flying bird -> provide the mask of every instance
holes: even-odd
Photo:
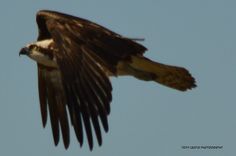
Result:
[[[98,144],[102,144],[101,126],[106,133],[108,130],[108,116],[110,112],[110,104],[112,100],[112,87],[109,76],[133,76],[138,79],[146,81],[154,81],[165,86],[182,91],[196,87],[195,79],[191,75],[185,68],[181,67],[166,65],[151,60],[145,57],[144,53],[147,49],[136,41],[139,39],[126,38],[102,26],[88,20],[53,11],[42,10],[37,13],[36,17],[39,33],[37,41],[29,44],[21,49],[19,55],[26,55],[37,62],[38,72],[38,82],[39,98],[43,127],[45,127],[49,113],[55,146],[59,143],[61,133],[65,148],[68,148],[70,141],[69,119],[81,147],[83,143],[84,135],[86,135],[90,150],[93,150],[93,139],[92,132],[94,129]]]

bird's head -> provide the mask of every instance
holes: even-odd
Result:
[[[52,39],[47,39],[45,40],[39,41],[31,43],[27,45],[20,50],[19,55],[25,55],[29,56],[33,55],[37,53],[40,53],[48,49],[50,50],[50,45],[52,45],[53,41]]]
[[[38,46],[37,45],[32,43],[33,44],[29,44],[21,49],[19,53],[19,57],[21,55],[25,55],[29,56],[35,51],[36,51]]]
[[[53,48],[49,46],[53,44],[52,40],[44,40],[42,41],[38,41],[27,45],[20,50],[19,55],[25,55],[29,57],[35,61],[46,66],[55,67],[57,67],[56,58],[54,56]]]

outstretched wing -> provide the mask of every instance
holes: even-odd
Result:
[[[61,93],[62,99],[55,103],[55,92],[59,92],[58,88],[54,87],[49,83],[42,83],[46,86],[42,88],[42,84],[39,79],[40,99],[42,111],[43,123],[46,123],[46,105],[48,102],[55,142],[57,144],[59,140],[59,135],[58,133],[59,125],[61,125],[64,143],[66,148],[68,147],[69,139],[69,132],[62,129],[67,129],[68,122],[65,112],[67,105],[72,123],[78,140],[82,146],[83,140],[83,132],[82,125],[85,129],[90,149],[93,149],[92,126],[93,126],[99,145],[102,145],[101,129],[100,131],[99,117],[105,131],[108,131],[107,115],[110,113],[110,103],[112,99],[111,93],[112,89],[109,79],[106,73],[108,71],[116,75],[116,66],[120,60],[130,59],[132,55],[142,55],[146,49],[146,48],[129,39],[121,37],[121,36],[110,31],[103,27],[89,21],[68,15],[50,11],[40,11],[37,15],[37,21],[39,28],[39,35],[38,40],[53,38],[57,48],[58,48],[58,52],[55,53],[61,77],[62,91],[65,99]],[[45,82],[52,78],[46,77]],[[42,90],[45,87],[50,89]],[[62,108],[64,113],[60,108]]]

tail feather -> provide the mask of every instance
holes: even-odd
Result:
[[[196,87],[196,83],[194,78],[191,75],[186,68],[167,65],[155,62],[142,56],[132,56],[132,61],[129,65],[132,75],[139,79],[146,80],[152,80],[157,82],[163,85],[182,91]]]

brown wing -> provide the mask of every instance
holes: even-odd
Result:
[[[107,116],[110,111],[110,103],[112,99],[111,91],[112,87],[105,71],[108,70],[114,74],[116,74],[116,66],[120,60],[130,59],[130,55],[142,55],[146,49],[142,46],[127,38],[123,38],[119,35],[114,33],[103,27],[89,21],[60,13],[49,11],[40,11],[37,15],[37,21],[39,28],[39,35],[38,40],[53,38],[54,41],[59,51],[55,54],[61,75],[62,91],[65,96],[62,101],[63,105],[67,105],[77,138],[82,146],[83,140],[83,134],[82,125],[84,126],[90,149],[93,149],[92,126],[93,126],[99,145],[102,145],[101,129],[100,131],[99,117],[105,131],[108,131],[108,127]],[[44,83],[45,87],[39,87],[40,91],[40,99],[44,126],[46,121],[46,103],[48,103],[51,117],[55,143],[57,144],[59,139],[58,131],[59,127],[58,123],[64,122],[68,125],[65,115],[60,118],[59,116],[58,107],[55,103],[54,94],[59,91],[50,84],[44,82],[45,80],[38,83]],[[68,147],[69,132],[62,130],[65,147]],[[52,108],[50,112],[50,107]]]

